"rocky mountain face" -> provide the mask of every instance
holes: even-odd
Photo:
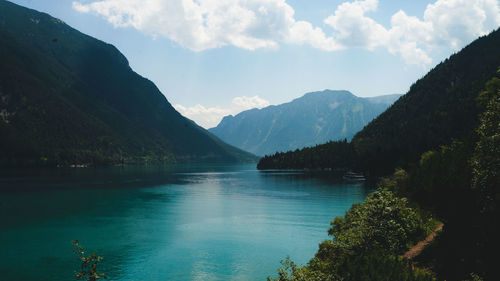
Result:
[[[325,90],[320,92],[309,93],[288,103],[275,106],[271,106],[261,109],[254,109],[242,112],[234,116],[225,116],[217,127],[208,130],[229,144],[258,155],[272,154],[277,151],[286,151],[324,143],[330,140],[350,139],[368,123],[391,105],[401,95],[391,95],[369,98],[358,97],[347,91],[339,91]]]

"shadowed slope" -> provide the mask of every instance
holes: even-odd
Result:
[[[252,160],[254,156],[224,143],[177,112],[152,82],[140,76],[131,69],[125,57],[113,46],[81,33],[54,17],[4,1],[0,1],[0,116],[0,132],[3,137],[0,149],[0,163],[5,165],[30,164],[104,163],[158,161],[162,162],[185,161],[229,161]]]

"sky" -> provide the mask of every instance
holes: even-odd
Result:
[[[249,109],[288,102],[307,93],[326,89],[350,91],[357,96],[366,97],[407,92],[409,87],[437,64],[478,37],[487,34],[500,26],[500,0],[361,0],[357,1],[335,0],[12,0],[17,4],[48,13],[82,32],[116,46],[127,58],[132,68],[138,73],[154,82],[174,107],[185,116],[206,128],[215,127],[223,116]]]

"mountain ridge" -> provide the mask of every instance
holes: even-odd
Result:
[[[0,131],[4,137],[0,143],[0,165],[51,165],[88,163],[105,164],[128,162],[249,161],[255,159],[252,155],[226,144],[176,111],[154,83],[133,71],[124,55],[114,46],[84,34],[49,15],[2,0],[0,4],[0,57],[3,62],[0,66]]]
[[[296,149],[317,144],[331,140],[351,139],[354,134],[391,104],[394,99],[399,98],[400,95],[391,95],[369,98],[358,97],[346,90],[328,90],[310,92],[283,104],[273,105],[260,109],[252,109],[244,111],[238,114],[225,116],[217,126],[208,130],[230,144],[258,155],[263,155],[276,152]]]

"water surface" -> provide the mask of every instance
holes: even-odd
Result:
[[[73,280],[73,272],[78,268],[78,261],[72,253],[71,240],[78,239],[85,248],[97,251],[103,257],[102,270],[113,280],[264,280],[268,275],[275,276],[280,260],[289,255],[296,263],[304,264],[313,256],[319,243],[328,238],[326,232],[332,219],[346,211],[352,203],[363,201],[369,191],[359,183],[343,182],[335,177],[313,176],[299,172],[259,172],[251,165],[224,166],[193,165],[169,167],[120,167],[92,169],[44,170],[16,172],[4,171],[0,176],[0,280],[40,280],[61,281]]]

